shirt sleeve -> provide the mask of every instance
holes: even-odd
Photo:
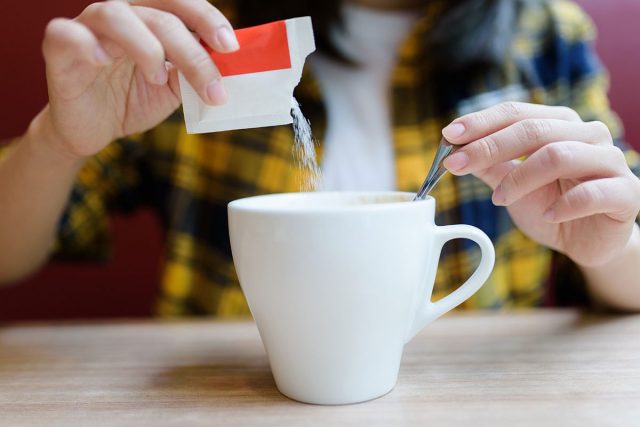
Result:
[[[640,155],[625,142],[623,126],[618,116],[612,111],[608,97],[609,83],[609,75],[599,58],[594,49],[594,42],[596,38],[596,28],[590,17],[577,5],[573,2],[565,1],[552,2],[552,13],[558,35],[554,43],[556,57],[560,53],[565,59],[559,60],[557,66],[560,85],[567,81],[568,93],[566,105],[576,110],[584,121],[600,121],[606,124],[611,132],[615,145],[624,151],[629,166],[636,176],[640,176]]]
[[[111,246],[109,217],[112,212],[130,212],[139,206],[144,202],[142,188],[144,180],[142,162],[144,155],[144,148],[137,137],[116,140],[87,161],[79,173],[71,192],[67,206],[60,220],[53,254],[56,258],[95,261],[103,261],[109,258]]]
[[[640,155],[625,142],[623,126],[619,118],[611,108],[608,96],[609,78],[607,71],[594,50],[594,42],[596,38],[596,29],[590,17],[574,2],[566,1],[551,2],[552,17],[554,21],[555,34],[551,56],[558,58],[555,65],[559,79],[556,87],[559,94],[558,105],[565,105],[574,109],[584,121],[600,121],[607,125],[611,132],[614,143],[624,152],[629,166],[636,176],[640,176]],[[567,257],[556,253],[554,261],[557,305],[589,304],[590,300],[579,268]]]
[[[101,261],[108,258],[110,251],[110,240],[109,213],[116,211],[129,212],[144,202],[141,189],[144,179],[143,174],[144,168],[140,166],[144,153],[144,146],[140,143],[141,135],[130,138],[118,140],[112,143],[96,155],[89,159],[79,173],[70,194],[69,200],[59,223],[57,237],[53,246],[53,256],[61,258],[72,258],[76,260],[86,260]],[[0,145],[0,159],[9,152],[16,139]]]

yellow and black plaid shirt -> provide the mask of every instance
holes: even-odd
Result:
[[[228,201],[257,194],[298,191],[303,171],[297,168],[292,153],[292,129],[288,126],[187,136],[180,113],[176,115],[142,136],[116,141],[88,162],[79,175],[68,207],[60,224],[57,254],[66,257],[103,258],[109,254],[108,216],[112,212],[151,206],[158,214],[166,229],[166,250],[157,312],[162,315],[205,314],[232,316],[249,314],[230,257],[226,212]],[[584,120],[601,120],[607,124],[618,142],[621,138],[621,126],[608,105],[606,75],[591,50],[594,29],[589,19],[574,3],[555,0],[545,5],[527,6],[522,13],[513,47],[498,77],[493,75],[480,82],[457,82],[450,87],[436,88],[417,64],[420,55],[418,39],[429,26],[428,17],[419,23],[400,51],[399,61],[392,78],[394,143],[398,190],[416,191],[430,165],[443,127],[456,116],[508,100],[570,106],[578,111]],[[467,223],[483,229],[494,241],[497,257],[495,269],[490,279],[481,290],[463,305],[467,307],[524,307],[544,304],[546,288],[559,269],[553,267],[554,253],[525,237],[514,225],[505,209],[491,204],[491,190],[473,176],[458,178],[448,174],[435,189],[438,224]],[[450,292],[471,274],[479,256],[477,248],[463,241],[445,247],[434,292],[436,298]],[[320,141],[321,154],[325,119],[322,102],[314,83],[307,74],[295,92]],[[434,106],[436,89],[448,94],[447,107]],[[638,171],[638,155],[626,148],[630,165]],[[565,279],[558,287],[570,286]]]

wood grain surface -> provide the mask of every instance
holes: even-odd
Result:
[[[219,322],[207,320],[90,323],[24,324],[0,326],[0,426],[386,426],[640,426],[640,316],[595,316],[572,311],[489,312],[455,313],[434,322],[406,346],[398,385],[389,395],[367,403],[336,407],[307,405],[292,401],[277,393],[255,325],[249,322]]]

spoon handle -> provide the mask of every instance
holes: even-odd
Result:
[[[439,145],[434,159],[428,174],[414,199],[414,200],[424,200],[429,193],[446,172],[447,171],[443,164],[444,159],[457,150],[458,146],[452,144],[443,137]]]

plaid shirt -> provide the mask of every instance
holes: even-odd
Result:
[[[109,213],[150,206],[162,219],[166,232],[165,259],[157,311],[160,315],[213,314],[220,316],[246,315],[248,310],[231,261],[227,222],[227,203],[234,199],[260,194],[298,191],[304,172],[296,166],[292,151],[293,138],[290,126],[286,126],[187,136],[180,112],[143,135],[116,141],[89,161],[79,175],[67,209],[60,223],[57,256],[103,260],[109,254]],[[392,79],[393,101],[392,120],[398,190],[416,191],[430,165],[443,127],[456,116],[509,100],[569,106],[579,112],[584,121],[601,120],[609,126],[618,144],[621,139],[621,124],[608,107],[606,75],[590,47],[595,33],[591,21],[576,5],[566,0],[524,7],[511,51],[500,72],[479,82],[458,82],[446,88],[436,86],[417,65],[420,52],[418,40],[429,27],[429,17],[422,19],[403,46]],[[492,205],[490,189],[473,176],[457,177],[447,173],[435,190],[438,225],[461,223],[476,225],[489,235],[496,247],[496,264],[492,276],[478,293],[462,305],[467,308],[528,307],[544,304],[549,283],[555,279],[559,288],[570,289],[580,278],[558,280],[557,254],[524,236],[515,226],[504,208]],[[479,258],[479,249],[463,240],[446,245],[440,264],[434,293],[436,299],[452,291],[472,273]],[[320,156],[326,119],[317,85],[307,73],[295,93],[320,142]],[[625,147],[630,165],[638,172],[640,163],[636,153]],[[436,105],[434,93],[447,93],[446,106]]]

